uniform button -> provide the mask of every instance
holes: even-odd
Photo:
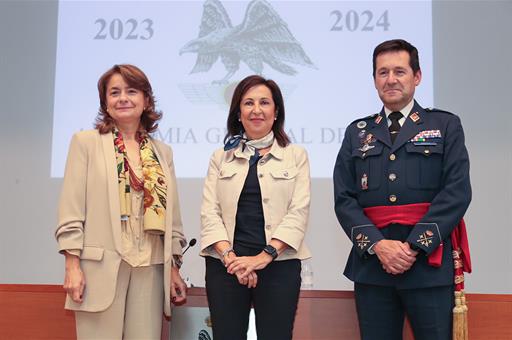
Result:
[[[263,158],[260,162],[260,166],[261,165],[265,164],[265,160]]]
[[[264,203],[268,203],[269,199],[270,198],[263,198],[263,201]]]
[[[396,155],[392,153],[392,154],[389,155],[389,159],[392,161],[394,161],[396,159]]]
[[[397,197],[394,195],[390,195],[389,197],[389,201],[393,203],[397,201]]]
[[[258,177],[262,178],[263,176],[263,174],[261,173],[257,175],[259,176]]]
[[[425,149],[424,152],[425,154],[429,154],[430,152],[430,150],[429,149]]]
[[[284,177],[288,177],[288,172],[286,171],[283,173]]]
[[[270,226],[269,224],[265,226],[266,229],[270,229],[271,228],[271,224]]]
[[[388,177],[390,181],[395,181],[397,177],[395,173],[390,173]]]

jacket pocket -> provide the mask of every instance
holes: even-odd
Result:
[[[416,145],[410,142],[405,145],[407,153],[407,185],[413,189],[435,189],[439,187],[441,182],[444,150],[444,145],[442,142],[435,145]]]
[[[270,171],[271,176],[275,179],[280,180],[288,180],[293,179],[297,176],[298,172],[298,170],[295,166],[290,168],[274,170]]]
[[[103,259],[104,252],[104,248],[100,247],[92,246],[84,246],[83,250],[82,250],[80,258],[83,260],[87,260],[100,261]]]
[[[298,169],[294,166],[286,168],[278,169],[270,169],[269,172],[270,176],[264,178],[268,179],[260,179],[261,190],[264,202],[267,195],[264,193],[269,193],[271,197],[272,207],[272,216],[276,215],[285,214],[281,209],[285,209],[289,204],[291,202],[297,181]],[[280,211],[280,213],[276,212]]]
[[[356,177],[356,187],[361,191],[377,190],[380,186],[382,171],[382,160],[383,144],[375,144],[374,147],[364,152],[359,149],[354,149],[352,152],[352,157],[355,165]]]
[[[241,170],[231,166],[225,166],[220,168],[217,175],[216,184],[216,189],[214,195],[216,195],[216,201],[219,202],[223,217],[226,213],[226,208],[230,211],[232,207],[236,207],[240,192],[241,186],[239,188],[241,177]],[[241,184],[243,185],[243,181]]]
[[[228,179],[232,177],[237,173],[235,170],[235,169],[228,168],[224,168],[219,171],[218,176],[219,179]]]

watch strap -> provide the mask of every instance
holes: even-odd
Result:
[[[278,257],[278,253],[276,248],[269,244],[263,248],[263,251],[268,254],[272,257],[272,261],[276,259]]]

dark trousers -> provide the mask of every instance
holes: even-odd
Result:
[[[206,289],[212,323],[214,340],[243,340],[247,339],[248,324],[251,305],[255,308],[256,328],[258,340],[291,340],[300,289],[301,280],[300,276],[301,266],[300,260],[294,260],[276,261],[269,264],[265,269],[257,271],[258,278],[257,287],[250,289],[240,284],[235,275],[228,274],[226,269],[220,261],[211,257],[206,257]]]
[[[355,283],[355,297],[361,335],[361,340],[402,340],[404,321],[404,314],[408,317],[416,340],[452,340],[452,309],[454,305],[454,286],[447,286],[399,290],[393,287],[380,286]]]

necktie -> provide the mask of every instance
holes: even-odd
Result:
[[[394,143],[399,132],[401,127],[399,121],[403,116],[404,115],[400,112],[392,112],[389,116],[390,121],[391,119],[391,124],[389,127],[390,134],[392,143]]]

